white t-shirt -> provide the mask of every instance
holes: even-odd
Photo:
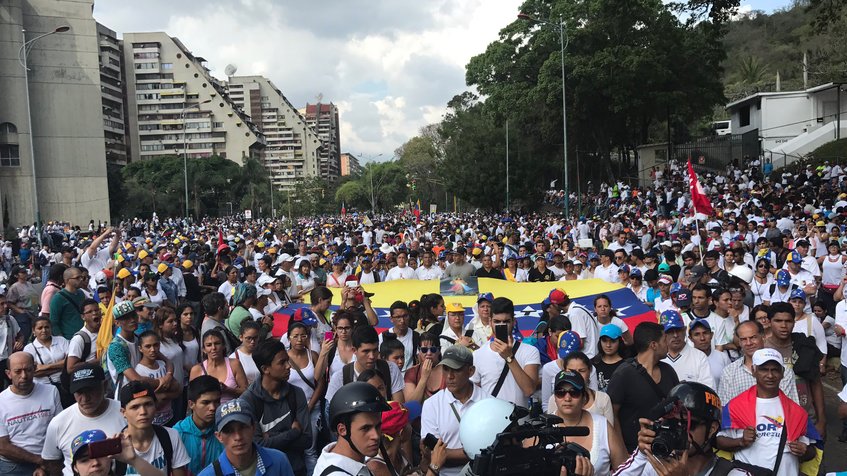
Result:
[[[164,451],[158,437],[154,436],[150,445],[146,451],[135,450],[137,456],[146,461],[156,468],[165,471],[167,466]],[[172,428],[165,428],[170,438],[173,451],[171,469],[178,469],[187,466],[190,461],[190,458],[182,441],[178,432]],[[137,470],[131,466],[127,466],[126,474],[138,474]]]
[[[391,362],[387,362],[390,374],[391,374],[390,379],[390,393],[393,394],[403,391],[405,385],[402,374],[398,366]],[[326,401],[330,402],[335,393],[342,387],[343,383],[343,368],[332,374],[327,387],[326,397]],[[355,365],[353,365],[353,376],[354,382],[359,374]]]
[[[67,353],[68,357],[73,356],[77,358],[82,358],[84,347],[83,337],[78,335],[74,335],[69,342]],[[79,331],[89,335],[91,343],[89,353],[84,362],[92,362],[97,359],[96,352],[96,341],[99,334],[91,332],[86,328],[84,327]]]
[[[173,378],[182,385],[186,383],[185,360],[185,351],[175,342],[169,339],[168,340],[162,339],[160,343],[160,353],[173,364]]]
[[[23,350],[32,356],[36,365],[43,365],[55,363],[64,360],[68,351],[69,341],[61,336],[53,336],[49,349],[36,339],[25,346]],[[60,378],[60,370],[48,376],[33,378],[36,383],[48,384],[52,381],[58,383]]]
[[[475,372],[471,378],[474,383],[478,385],[487,393],[492,394],[506,361],[490,348],[490,342],[486,342],[484,346],[473,353]],[[528,398],[518,385],[511,371],[509,371],[496,398],[511,402],[521,406],[527,406]],[[528,365],[540,366],[540,355],[538,349],[531,345],[521,344],[518,349],[514,358],[523,369]]]
[[[165,362],[157,359],[156,363],[157,367],[154,369],[139,363],[133,369],[142,377],[157,379],[164,377],[167,371],[167,366]],[[163,425],[168,422],[173,418],[173,408],[170,401],[164,404],[159,403],[152,423],[158,425]]]
[[[670,365],[675,371],[678,377],[679,381],[690,381],[697,382],[712,388],[716,388],[711,368],[708,361],[708,357],[701,351],[688,345],[684,345],[678,356],[674,359],[669,355],[661,360]]]
[[[64,465],[63,476],[74,476],[71,467],[71,445],[74,438],[84,431],[98,429],[102,430],[107,436],[111,437],[122,431],[126,425],[126,421],[120,410],[121,406],[118,401],[107,399],[108,407],[102,414],[94,418],[85,417],[79,410],[77,404],[72,405],[60,413],[50,421],[46,434],[43,449],[41,453],[42,458],[46,460],[63,460]]]
[[[756,438],[751,446],[735,452],[734,457],[741,461],[766,468],[772,468],[774,464],[779,442],[784,426],[777,426],[776,422],[784,422],[785,418],[784,413],[779,397],[767,398],[757,398],[756,409]],[[777,475],[782,476],[795,476],[799,474],[800,462],[797,456],[792,455],[786,443],[783,455]],[[720,432],[718,436],[727,436],[731,438],[740,438],[744,431],[740,429],[728,429]],[[811,442],[806,436],[800,436],[799,441],[806,444]]]
[[[407,266],[400,268],[399,266],[395,266],[389,270],[386,276],[384,281],[388,282],[388,281],[404,279],[416,279],[415,272],[411,267]]]
[[[814,315],[810,315],[802,320],[795,322],[792,333],[800,333],[809,337],[809,324],[811,321],[812,334],[819,349],[825,356],[827,353],[825,330],[819,320]]]
[[[50,421],[62,411],[58,390],[54,386],[35,383],[33,390],[28,396],[22,396],[14,393],[8,388],[0,394],[0,437],[8,437],[11,443],[26,451],[37,455],[41,454],[45,437]],[[5,458],[0,457],[5,461],[10,461]]]

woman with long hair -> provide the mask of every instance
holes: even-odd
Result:
[[[408,368],[404,375],[404,398],[406,402],[417,401],[422,402],[440,390],[446,388],[446,378],[442,367],[438,365],[441,358],[441,349],[438,335],[428,332],[421,334],[420,346],[416,358],[418,364]]]
[[[315,276],[312,272],[312,265],[308,260],[303,259],[299,262],[295,276],[295,281],[297,292],[297,298],[304,299],[317,285]]]
[[[247,389],[248,385],[246,376],[239,360],[228,358],[225,354],[226,349],[225,339],[221,331],[213,329],[206,332],[202,337],[202,346],[205,359],[190,370],[190,381],[201,375],[210,375],[216,378],[221,384],[222,393],[220,402],[225,403],[238,397]]]
[[[420,332],[430,332],[439,336],[443,329],[443,322],[439,319],[444,314],[446,309],[443,297],[439,294],[434,293],[421,296],[420,303],[420,309],[419,320],[415,328]]]
[[[620,328],[623,342],[627,345],[632,345],[632,336],[627,325],[623,320],[616,316],[616,312],[612,307],[611,299],[606,294],[600,294],[594,298],[594,313],[598,323],[601,327],[608,324],[614,325]]]
[[[262,331],[262,327],[260,323],[252,320],[244,320],[240,326],[239,333],[241,344],[228,358],[238,360],[243,368],[248,382],[248,386],[254,382],[260,376],[260,372],[252,357],[253,354],[261,337]]]
[[[294,322],[289,325],[287,333],[291,346],[288,350],[289,362],[292,371],[289,376],[289,384],[299,387],[305,394],[308,408],[313,429],[311,446],[305,450],[306,458],[307,474],[312,473],[321,449],[317,447],[317,426],[321,411],[321,400],[325,394],[327,380],[315,377],[321,374],[315,372],[326,367],[325,361],[328,355],[324,353],[320,355],[309,348],[311,329],[300,322]]]
[[[613,406],[610,397],[604,392],[596,391],[593,387],[592,380],[596,378],[590,359],[582,352],[577,351],[571,353],[563,359],[563,370],[570,371],[579,374],[583,379],[586,386],[585,393],[587,398],[583,408],[594,414],[604,416],[611,425],[615,426]],[[548,400],[548,411],[551,411],[551,405],[555,405],[554,400]]]
[[[188,371],[201,360],[200,343],[200,334],[195,324],[195,313],[194,308],[188,303],[179,305],[176,309],[176,313],[182,337],[182,343],[185,349],[184,360],[185,367]]]
[[[5,296],[7,305],[15,318],[19,326],[24,337],[25,342],[29,340],[32,330],[32,322],[37,310],[36,305],[38,302],[40,295],[30,281],[28,272],[25,267],[19,266],[12,269],[9,279]]]
[[[762,338],[765,339],[771,334],[770,321],[768,316],[769,312],[768,305],[760,304],[753,307],[750,314],[752,319],[757,321],[763,326],[764,332]]]
[[[610,475],[613,468],[616,468],[626,460],[628,455],[621,437],[611,421],[601,414],[586,409],[592,404],[593,395],[581,373],[568,370],[558,372],[554,382],[551,413],[564,420],[559,426],[566,427],[586,427],[590,430],[587,436],[575,437],[568,436],[567,442],[578,444],[590,452],[590,460],[594,468],[594,474],[600,476]],[[575,358],[579,353],[574,353]]]
[[[155,313],[155,328],[160,338],[160,353],[173,364],[173,378],[183,389],[181,398],[174,398],[172,407],[175,421],[179,421],[185,416],[187,403],[186,394],[188,380],[187,376],[198,358],[191,359],[185,343],[183,330],[175,309],[169,306],[164,306],[157,309]]]
[[[320,354],[327,353],[326,363],[328,366],[328,377],[341,369],[345,365],[356,360],[352,344],[352,336],[354,317],[347,311],[340,311],[335,313],[332,320],[333,328],[332,339],[326,340],[326,344],[322,346]]]
[[[624,360],[622,353],[624,349],[622,341],[620,328],[612,324],[607,324],[600,329],[598,352],[591,361],[597,375],[597,385],[599,391],[605,392],[612,375]]]

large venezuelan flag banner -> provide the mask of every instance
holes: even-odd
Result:
[[[549,294],[551,290],[558,288],[563,289],[572,299],[593,312],[593,300],[597,295],[605,294],[611,299],[613,308],[617,310],[617,315],[625,321],[631,330],[644,321],[657,322],[655,312],[639,300],[631,290],[620,285],[596,279],[542,283],[519,283],[487,278],[480,278],[477,283],[479,293],[490,292],[495,297],[506,297],[512,300],[515,305],[518,327],[524,336],[530,334],[535,328],[541,315],[541,303]],[[392,326],[389,316],[389,308],[392,303],[398,300],[406,301],[419,300],[423,294],[440,293],[442,285],[439,281],[397,280],[389,282],[371,284],[362,286],[368,293],[374,293],[371,302],[379,318],[377,329],[381,331]],[[290,314],[305,304],[294,304],[275,313],[274,336],[281,336],[285,331]],[[466,323],[473,319],[473,307],[476,303],[477,293],[464,296],[444,296],[445,303],[458,302],[466,308]],[[333,289],[334,295],[332,308],[336,309],[341,302],[340,290]]]

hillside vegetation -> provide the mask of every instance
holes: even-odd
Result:
[[[839,0],[828,0],[827,5],[836,4],[839,8],[824,10],[819,1],[810,6],[810,0],[802,0],[771,14],[755,11],[744,18],[730,23],[724,42],[727,54],[724,64],[725,96],[731,101],[759,91],[776,91],[776,75],[780,76],[782,90],[803,89],[803,55],[807,54],[808,87],[835,81],[847,81],[847,10]]]

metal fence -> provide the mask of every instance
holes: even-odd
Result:
[[[734,159],[740,163],[745,156],[753,158],[760,156],[760,144],[758,136],[758,129],[742,134],[732,134],[723,136],[705,137],[686,143],[673,145],[673,157],[678,160],[685,160],[690,157],[693,163],[707,169],[718,170],[724,170]]]

